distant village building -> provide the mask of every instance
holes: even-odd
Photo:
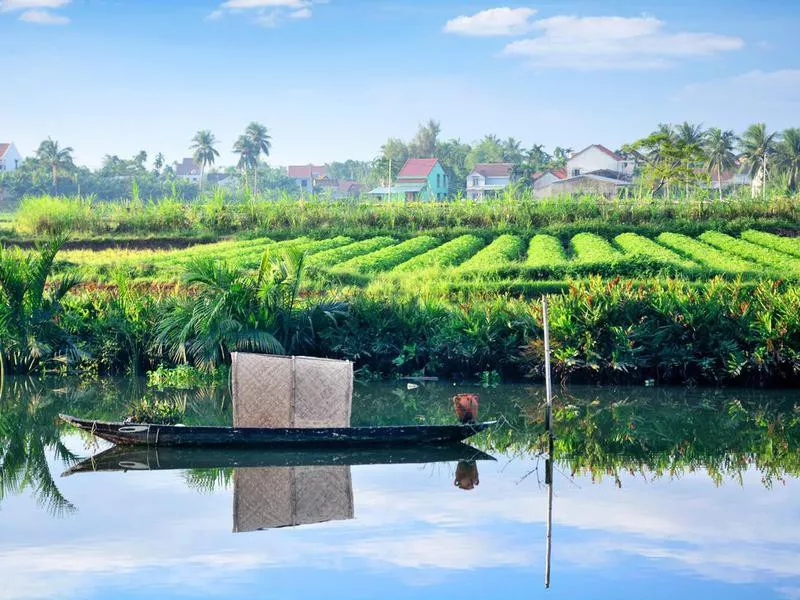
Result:
[[[22,164],[23,158],[12,142],[7,143],[0,143],[0,173],[11,172],[15,171]]]
[[[533,176],[533,189],[536,190],[542,189],[553,183],[567,178],[567,172],[566,168],[560,168],[547,171],[535,173]]]
[[[510,185],[512,177],[513,167],[513,163],[483,163],[476,164],[467,178],[466,185],[466,192],[468,199],[482,199],[488,195],[496,194]]]
[[[618,195],[621,190],[630,187],[637,162],[636,156],[624,156],[611,150],[600,144],[593,144],[578,152],[571,154],[563,170],[549,171],[534,180],[534,188],[536,197],[548,197],[563,194],[595,193],[610,197]]]
[[[425,200],[423,201],[443,200],[447,197],[449,185],[448,178],[440,162],[435,158],[412,158],[407,160],[398,175],[396,182],[389,186],[382,186],[372,190],[368,193],[380,199],[404,199],[408,201]]]
[[[175,172],[176,178],[180,178],[188,180],[194,183],[200,182],[201,169],[192,158],[185,158],[179,163],[175,162]]]
[[[317,192],[319,187],[324,187],[325,181],[328,177],[328,170],[326,165],[320,166],[309,164],[307,165],[290,165],[287,170],[288,177],[294,180],[302,193],[313,194]]]

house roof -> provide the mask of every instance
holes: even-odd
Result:
[[[481,163],[475,165],[472,170],[472,173],[477,173],[485,177],[506,177],[510,176],[514,166],[513,163]]]
[[[199,174],[201,168],[195,162],[192,158],[184,158],[180,164],[179,162],[176,166],[175,172],[177,176],[185,176]]]
[[[575,181],[584,179],[601,182],[613,183],[619,186],[626,186],[631,185],[630,181],[625,180],[614,177],[608,177],[596,174],[594,172],[579,175],[571,177],[551,183],[550,186],[558,186],[567,184]]]
[[[559,168],[546,171],[534,173],[532,178],[534,181],[540,178],[549,173],[551,174],[559,180],[567,178],[567,172],[565,168]]]
[[[10,147],[10,143],[0,143],[0,158],[2,158]]]
[[[629,182],[630,178],[626,176],[622,176],[619,172],[615,170],[605,169],[599,169],[584,173],[587,175],[594,175],[604,177],[608,179],[615,179]]]
[[[573,154],[569,159],[573,159],[579,155],[593,148],[595,148],[604,153],[610,157],[615,160],[620,161],[624,160],[624,158],[618,154],[612,151],[606,147],[600,144],[593,144],[589,146],[578,152]]]
[[[438,161],[436,158],[409,158],[406,162],[399,173],[397,178],[427,178]]]
[[[402,182],[390,187],[386,186],[381,186],[370,191],[369,194],[380,195],[386,195],[391,191],[392,194],[399,194],[409,192],[420,192],[425,187],[425,183],[412,183]]]
[[[288,177],[292,178],[301,179],[316,177],[323,177],[327,176],[327,166],[323,165],[319,166],[311,164],[306,165],[290,165],[288,168]]]
[[[351,191],[354,187],[356,191],[360,191],[361,187],[361,184],[355,181],[341,181],[338,186],[339,191],[346,192]]]

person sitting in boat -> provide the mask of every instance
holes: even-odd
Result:
[[[478,415],[479,398],[478,394],[468,393],[459,393],[453,397],[453,404],[458,420],[463,424],[472,424],[476,423]]]

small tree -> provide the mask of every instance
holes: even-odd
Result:
[[[705,149],[706,159],[705,165],[707,172],[712,173],[716,170],[719,187],[719,197],[721,202],[723,199],[723,192],[721,172],[724,170],[732,169],[736,164],[736,158],[733,151],[737,139],[733,131],[724,131],[718,128],[712,128],[708,130],[704,145]]]
[[[52,178],[53,192],[56,196],[58,192],[58,175],[67,174],[74,169],[74,164],[72,156],[73,148],[71,147],[60,148],[59,143],[49,138],[42,142],[36,152],[36,157],[40,164],[48,170]]]

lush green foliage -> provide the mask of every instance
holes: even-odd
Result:
[[[622,259],[622,254],[617,250],[605,239],[597,235],[590,233],[580,233],[573,237],[571,241],[571,246],[575,256],[575,260],[579,263],[586,264],[613,263]]]
[[[564,265],[567,261],[563,246],[558,238],[547,235],[539,234],[533,236],[529,242],[527,257],[525,263],[527,266],[535,268],[547,268]]]
[[[756,262],[779,273],[795,278],[800,276],[800,259],[790,256],[778,251],[744,240],[735,238],[720,232],[711,231],[701,234],[700,239],[709,244],[728,252]]]
[[[508,234],[503,234],[498,237],[487,246],[479,251],[461,265],[461,268],[465,270],[489,271],[514,262],[519,260],[524,248],[524,243],[521,237]]]
[[[387,247],[346,261],[337,267],[337,269],[367,272],[386,271],[440,244],[440,240],[432,237],[423,235],[405,241],[399,244]]]
[[[800,257],[800,237],[790,238],[783,237],[770,233],[752,230],[746,230],[740,235],[743,239],[750,241],[765,247],[774,249],[784,253]]]
[[[699,268],[697,264],[690,260],[683,258],[678,254],[646,237],[633,233],[625,233],[617,236],[613,239],[628,257],[639,257],[654,260],[669,265],[675,266],[686,271],[690,271]]]
[[[672,233],[663,233],[658,236],[657,241],[671,248],[693,260],[719,272],[726,273],[756,273],[760,270],[750,262],[720,250],[684,235]]]
[[[379,236],[323,251],[311,256],[308,261],[309,266],[322,267],[331,266],[336,264],[345,262],[349,259],[376,251],[396,243],[396,239],[386,236]]]
[[[464,235],[454,239],[415,257],[395,267],[394,272],[408,272],[435,267],[441,268],[459,264],[472,255],[484,245],[484,240],[473,235]]]
[[[73,361],[81,354],[61,324],[62,303],[66,295],[76,285],[77,280],[69,276],[54,282],[50,281],[56,255],[63,243],[64,238],[57,238],[41,245],[37,253],[28,253],[15,249],[0,248],[0,349],[9,362],[12,371],[29,371],[52,360]]]

